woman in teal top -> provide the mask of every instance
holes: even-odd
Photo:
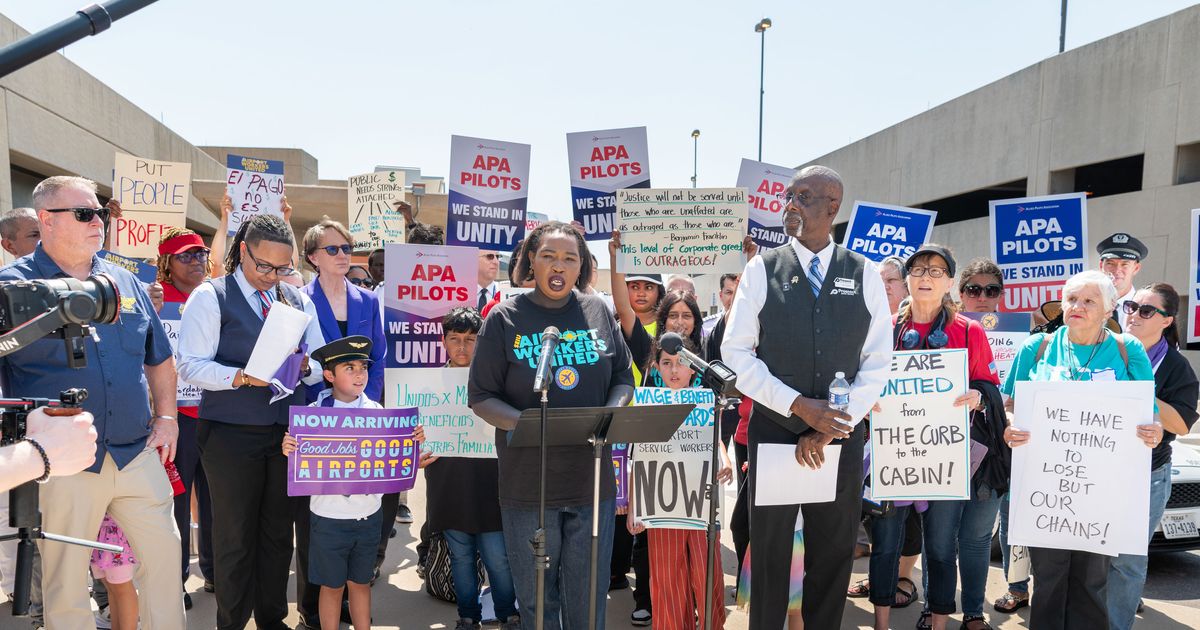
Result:
[[[1023,344],[1001,390],[1011,398],[1017,381],[1085,381],[1154,380],[1153,369],[1142,345],[1133,335],[1112,333],[1104,326],[1119,297],[1109,277],[1097,271],[1085,271],[1070,278],[1063,287],[1064,325],[1053,333],[1033,335]],[[1108,628],[1106,593],[1110,557],[1088,552],[1041,548],[1029,548],[1036,588],[1031,607],[1030,627],[1040,630],[1072,628]],[[1162,426],[1155,423],[1138,426],[1138,435],[1149,449],[1162,440]],[[1011,414],[1004,438],[1014,449],[1028,442],[1030,433],[1014,426]]]

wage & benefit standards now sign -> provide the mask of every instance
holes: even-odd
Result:
[[[530,145],[461,136],[452,136],[446,244],[509,252],[524,237],[525,215],[527,209]]]
[[[632,508],[636,516],[649,528],[688,529],[706,530],[709,511],[705,489],[711,478],[711,460],[713,440],[713,393],[708,389],[694,388],[675,390],[664,388],[637,388],[634,399],[634,405],[690,404],[696,405],[669,441],[661,443],[639,443],[631,445],[629,457],[632,470]],[[713,492],[719,499],[722,491]]]
[[[1061,287],[1067,278],[1085,269],[1087,262],[1087,228],[1086,195],[1081,192],[1061,195],[990,201],[991,257],[1001,269],[1004,277],[1004,296],[1000,310],[1020,312],[1037,310],[1044,302],[1060,299]]]
[[[579,132],[566,134],[574,219],[584,225],[586,240],[608,240],[615,226],[616,190],[628,188],[650,188],[646,127]]]
[[[889,378],[878,403],[881,410],[870,414],[871,497],[876,500],[929,500],[970,498],[970,465],[969,412],[966,406],[954,407],[953,401],[968,388],[967,352],[964,348],[914,351],[896,351],[893,356]]]
[[[297,450],[288,457],[288,496],[367,494],[400,492],[413,488],[418,467],[419,445],[412,436],[419,419],[417,408],[379,409],[291,406],[289,413],[288,432],[298,440]]]

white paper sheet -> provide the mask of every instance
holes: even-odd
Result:
[[[841,451],[841,445],[829,445],[824,448],[825,463],[818,469],[814,470],[800,465],[795,458],[795,446],[787,444],[760,444],[752,465],[757,467],[756,475],[759,480],[767,480],[756,487],[755,504],[759,506],[808,504],[830,502],[835,499],[838,467]]]
[[[269,382],[288,355],[295,351],[304,335],[311,317],[305,312],[275,300],[271,306],[244,372],[250,376]]]

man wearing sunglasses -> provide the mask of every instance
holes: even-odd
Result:
[[[495,298],[499,292],[499,285],[497,280],[499,269],[499,254],[494,251],[482,251],[478,251],[478,273],[477,280],[478,284],[477,301],[476,307],[481,313],[484,306]]]
[[[1101,241],[1095,249],[1100,256],[1100,270],[1111,277],[1119,297],[1117,301],[1118,308],[1127,301],[1132,301],[1136,292],[1134,285],[1135,276],[1140,270],[1142,261],[1148,254],[1148,248],[1139,240],[1128,233],[1118,232]],[[1113,316],[1124,327],[1124,318],[1114,309]]]
[[[62,340],[46,337],[0,359],[5,393],[18,396],[57,398],[59,392],[72,387],[87,388],[89,396],[82,406],[94,416],[98,436],[95,462],[83,474],[51,478],[40,490],[44,530],[81,539],[95,539],[105,513],[114,516],[138,553],[137,578],[142,602],[141,617],[148,627],[180,628],[186,625],[179,568],[180,536],[173,519],[173,493],[162,463],[175,457],[178,428],[176,417],[176,374],[170,344],[146,290],[132,273],[97,258],[105,237],[104,219],[109,211],[98,202],[95,182],[77,177],[51,177],[38,184],[33,193],[33,205],[37,210],[41,240],[32,253],[0,271],[0,281],[71,277],[80,280],[102,272],[113,278],[120,294],[120,322],[96,325],[97,339],[85,339],[87,366],[81,369],[69,369]],[[71,544],[47,544],[42,547],[44,616],[58,628],[81,630],[95,627],[87,592],[80,580],[86,573],[91,551]]]

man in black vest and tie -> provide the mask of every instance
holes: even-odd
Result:
[[[750,628],[784,628],[792,595],[803,595],[801,612],[807,629],[840,628],[861,508],[864,430],[861,420],[869,412],[886,383],[892,353],[890,313],[883,283],[875,266],[860,255],[831,242],[831,231],[844,192],[840,175],[827,167],[811,166],[798,171],[784,195],[784,223],[797,226],[789,242],[753,258],[746,267],[733,302],[721,351],[728,365],[738,373],[738,389],[755,401],[753,418],[749,426],[751,509]],[[838,467],[835,501],[803,506],[804,576],[802,593],[793,593],[789,580],[799,505],[755,506],[753,501],[759,468],[756,464],[759,444],[790,444],[801,464],[814,468],[826,465]],[[851,383],[849,405],[845,412],[830,407],[827,390],[838,371]],[[842,444],[840,459],[826,462],[823,448],[831,443]],[[785,479],[762,479],[763,484],[787,483]]]

